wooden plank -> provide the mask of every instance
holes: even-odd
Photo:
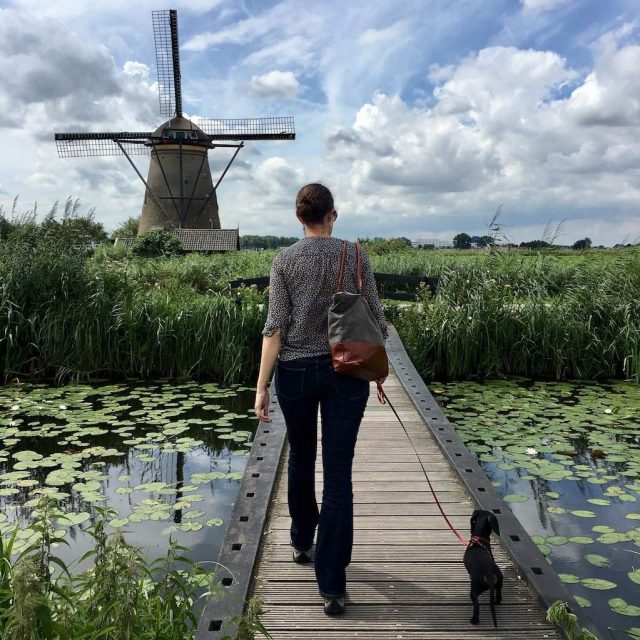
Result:
[[[379,562],[405,562],[410,559],[417,564],[421,563],[462,561],[462,551],[461,546],[454,537],[455,543],[451,543],[408,545],[382,546],[378,545],[354,544],[352,556],[352,561],[377,564]],[[292,555],[291,548],[287,545],[275,545],[265,544],[264,557],[274,562],[282,562],[292,565]],[[493,552],[497,561],[507,557],[498,548]]]
[[[460,544],[452,532],[448,528],[440,526],[441,519],[434,518],[429,524],[432,528],[428,529],[412,523],[410,529],[398,524],[391,525],[382,517],[378,519],[369,518],[365,521],[359,520],[354,539],[354,544],[434,544],[454,542]],[[274,534],[273,541],[279,543],[289,543],[289,523],[284,520],[275,524],[271,529]],[[457,521],[453,520],[454,526]]]
[[[393,489],[383,491],[379,489],[354,492],[354,504],[359,503],[372,503],[377,504],[382,502],[395,503],[435,503],[433,496],[428,490],[418,491],[414,490],[400,491]],[[438,499],[442,504],[451,503],[457,503],[468,498],[466,493],[459,488],[447,492],[441,491],[438,492]],[[287,498],[286,493],[279,491],[276,499],[279,502],[287,503]],[[317,489],[316,494],[316,499],[320,502],[322,498],[321,490]]]
[[[354,582],[423,581],[457,582],[468,586],[468,574],[458,557],[453,560],[441,560],[437,562],[417,563],[411,561],[393,562],[380,561],[373,565],[365,562],[353,561],[347,569],[347,590]],[[293,566],[293,562],[283,563],[264,563],[258,575],[258,580],[263,580],[296,582],[304,580],[312,581],[315,585],[315,573],[312,565]],[[499,564],[503,569],[506,578],[514,573],[513,566],[509,563],[503,564],[501,560]]]
[[[386,503],[354,503],[354,517],[365,516],[433,516],[442,522],[442,517],[436,503],[409,503],[399,504],[395,502]],[[459,518],[452,521],[456,527],[459,522],[462,533],[468,529],[470,514],[475,506],[470,502],[459,503],[448,503],[444,512],[451,518]],[[274,505],[275,513],[288,517],[288,506],[282,502]]]
[[[401,634],[386,631],[368,630],[364,632],[354,631],[331,630],[322,628],[322,630],[295,630],[279,629],[271,632],[272,640],[351,640],[355,638],[365,640],[388,640],[398,638],[405,640],[460,640],[446,630],[432,630],[410,631],[403,630]],[[464,631],[461,637],[465,640],[545,640],[562,638],[546,628],[525,630],[514,630],[502,631],[484,627],[473,627],[469,624],[469,629]]]
[[[384,472],[362,471],[354,469],[352,475],[352,482],[378,482],[386,484],[390,482],[410,482],[424,486],[428,486],[423,471],[394,471],[388,470]],[[449,470],[441,471],[434,471],[428,470],[430,480],[434,483],[435,480],[452,482],[458,478]],[[322,472],[317,470],[315,476],[316,482],[322,481]]]
[[[459,545],[461,544],[450,530],[441,515],[426,516],[404,515],[394,516],[354,516],[354,530],[359,531],[378,530],[382,529],[388,531],[394,530],[405,531],[422,531],[427,535],[441,531],[446,533]],[[285,515],[278,515],[271,523],[270,530],[289,530],[291,519]],[[450,516],[454,525],[459,524],[457,528],[466,530],[469,526],[469,516]]]
[[[456,603],[469,604],[469,582],[451,582],[441,583],[434,580],[430,582],[389,581],[377,583],[373,582],[358,582],[349,584],[346,600],[348,604],[452,604]],[[256,585],[255,593],[271,604],[317,604],[319,594],[316,583],[300,581],[294,584],[286,582],[265,581]],[[530,594],[526,585],[515,582],[506,584],[503,590],[503,609],[513,604],[529,601]]]
[[[387,604],[367,605],[350,605],[344,615],[333,618],[325,615],[321,606],[287,605],[277,605],[269,603],[262,620],[267,630],[286,629],[296,630],[307,629],[372,630],[386,630],[396,632],[407,630],[446,630],[450,632],[464,633],[469,627],[470,605],[391,605]],[[500,610],[499,623],[501,631],[537,629],[545,625],[544,615],[541,610],[533,611],[529,603],[525,604],[511,604],[508,609]],[[494,628],[488,611],[485,607],[482,613],[479,628]]]

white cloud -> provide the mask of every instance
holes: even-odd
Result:
[[[432,68],[432,78],[442,79],[434,92],[435,103],[430,107],[411,107],[399,97],[379,94],[360,108],[351,127],[330,128],[327,132],[330,160],[350,167],[342,182],[351,208],[371,220],[373,210],[380,225],[392,232],[387,213],[390,201],[397,213],[392,225],[417,228],[427,214],[438,228],[437,217],[446,214],[462,220],[483,210],[486,218],[499,203],[517,215],[517,225],[545,223],[550,211],[572,212],[567,217],[601,218],[603,210],[634,217],[640,231],[640,153],[635,143],[640,111],[640,82],[636,73],[640,65],[640,46],[601,47],[592,72],[581,80],[558,53],[502,47],[486,48],[445,72]]]
[[[400,20],[389,26],[384,28],[370,28],[361,33],[357,39],[357,43],[362,46],[383,46],[389,43],[395,42],[400,38],[406,37],[409,27],[408,21]]]
[[[527,10],[534,12],[548,11],[554,9],[567,2],[567,0],[521,0],[523,7]]]
[[[292,98],[298,95],[301,89],[301,86],[293,72],[289,71],[282,71],[274,70],[259,76],[253,75],[248,85],[248,90],[254,95],[261,97],[271,97]]]

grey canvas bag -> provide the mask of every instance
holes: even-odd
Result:
[[[382,332],[366,300],[362,295],[361,252],[360,245],[356,242],[356,272],[358,293],[344,292],[343,287],[347,248],[347,241],[343,241],[341,263],[334,296],[328,314],[328,333],[332,356],[334,372],[372,381],[379,381],[388,375],[388,359],[386,354]]]

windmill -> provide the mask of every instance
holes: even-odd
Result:
[[[178,229],[220,229],[220,224],[216,191],[240,150],[248,140],[295,140],[293,117],[219,119],[201,118],[193,122],[183,116],[177,16],[176,10],[152,11],[161,116],[169,119],[152,132],[55,133],[55,137],[58,153],[60,158],[124,155],[146,187],[138,234],[153,228]],[[208,161],[208,150],[226,147],[236,149],[214,185]],[[136,155],[151,155],[148,176],[146,180],[132,159]]]

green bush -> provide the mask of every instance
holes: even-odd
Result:
[[[373,256],[407,251],[411,251],[411,242],[409,239],[401,237],[388,239],[377,237],[371,239],[367,238],[359,240],[364,250],[369,254]]]
[[[106,509],[95,509],[94,523],[86,531],[93,540],[93,548],[81,558],[81,562],[92,561],[92,568],[78,572],[52,553],[52,544],[59,541],[54,534],[58,522],[64,523],[64,514],[53,500],[44,497],[34,511],[34,520],[30,527],[37,535],[33,544],[17,555],[12,552],[18,529],[5,541],[0,540],[0,637],[15,640],[73,640],[81,638],[88,640],[173,640],[193,638],[199,612],[198,602],[200,593],[209,596],[215,588],[211,574],[184,556],[186,549],[172,542],[165,558],[149,561],[140,550],[128,544],[119,532],[106,534],[106,525],[116,512]]]
[[[181,252],[181,243],[178,237],[167,230],[161,229],[152,229],[142,234],[136,238],[132,244],[132,251],[135,255],[143,257],[157,257],[175,255]]]

